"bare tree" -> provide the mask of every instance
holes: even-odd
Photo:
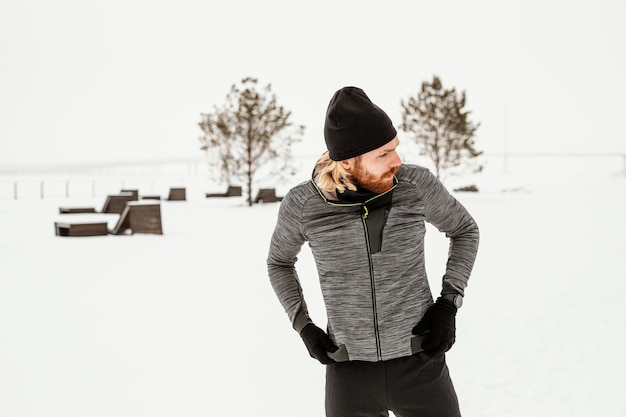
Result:
[[[205,134],[199,138],[202,150],[206,151],[212,164],[218,171],[221,178],[229,184],[239,181],[244,182],[247,189],[248,204],[252,206],[252,188],[259,181],[258,177],[269,178],[273,181],[283,179],[295,173],[292,163],[291,152],[292,145],[301,140],[305,128],[301,125],[294,125],[289,121],[291,112],[278,105],[276,95],[272,93],[270,83],[259,92],[257,79],[249,77],[243,79],[239,85],[233,84],[223,107],[215,106],[213,113],[201,114],[202,119],[199,125]]]
[[[421,90],[416,97],[410,97],[405,103],[402,99],[401,104],[403,109],[401,130],[413,134],[413,138],[420,148],[420,152],[432,160],[438,178],[445,174],[455,174],[455,168],[471,167],[474,172],[482,171],[482,166],[477,163],[475,158],[482,154],[474,148],[474,135],[480,124],[473,124],[469,119],[470,112],[462,110],[466,104],[466,96],[464,91],[458,94],[455,89],[444,89],[439,77],[433,76],[432,82],[422,82]]]

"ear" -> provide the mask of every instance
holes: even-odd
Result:
[[[353,162],[354,158],[350,158],[350,159],[343,160],[339,161],[339,162],[343,168],[347,171],[350,171],[353,165]]]

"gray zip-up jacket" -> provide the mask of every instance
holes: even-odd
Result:
[[[379,251],[372,250],[368,236],[367,209],[385,194],[377,195],[362,203],[345,203],[319,189],[314,178],[292,188],[282,200],[267,260],[270,281],[294,328],[298,332],[311,321],[295,267],[298,253],[307,241],[315,260],[328,320],[327,329],[329,336],[340,349],[329,356],[338,361],[350,360],[379,361],[412,355],[417,349],[411,332],[433,301],[425,270],[424,255],[425,221],[431,223],[450,239],[449,253],[441,293],[464,293],[476,256],[479,239],[479,230],[474,220],[466,210],[444,187],[428,169],[414,165],[403,164],[398,171],[389,209],[385,210]]]

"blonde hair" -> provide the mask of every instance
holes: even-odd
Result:
[[[331,159],[328,152],[325,152],[318,161],[316,165],[317,176],[318,178],[317,183],[320,188],[325,191],[331,193],[336,191],[342,193],[347,189],[355,191],[357,188],[353,181],[352,176],[339,162]]]

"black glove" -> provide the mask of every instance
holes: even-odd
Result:
[[[439,297],[433,305],[429,307],[421,320],[412,330],[413,335],[428,334],[422,345],[425,355],[432,356],[441,355],[449,350],[455,342],[455,319],[457,308],[454,303],[449,300]]]
[[[308,323],[301,331],[300,334],[308,350],[311,357],[316,359],[323,364],[328,364],[336,362],[328,356],[326,352],[335,352],[338,348],[324,331],[312,323]]]

